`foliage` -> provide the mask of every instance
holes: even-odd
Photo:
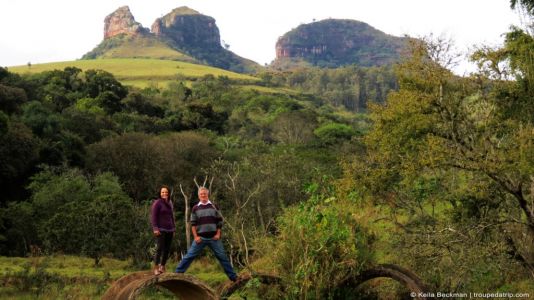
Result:
[[[512,10],[519,6],[523,7],[530,15],[534,15],[534,2],[531,0],[510,0]]]
[[[345,124],[333,123],[328,123],[321,126],[314,130],[314,134],[320,139],[323,144],[331,145],[341,141],[349,139],[357,133],[349,126]]]
[[[122,103],[129,112],[135,112],[149,116],[156,117],[163,117],[164,111],[162,107],[154,103],[151,103],[150,99],[141,93],[137,92],[127,94],[129,95],[123,99]]]
[[[20,106],[24,103],[28,101],[27,96],[24,90],[20,88],[7,86],[0,84],[0,110],[4,111],[9,114],[20,111]]]
[[[3,184],[4,188],[0,197],[2,205],[5,205],[9,197],[13,197],[16,190],[13,186],[20,185],[31,170],[38,158],[38,152],[39,150],[38,141],[33,135],[30,129],[20,122],[12,121],[5,119],[4,133],[0,134],[0,180]]]
[[[212,201],[216,202],[225,217],[224,241],[234,265],[254,271],[270,270],[282,276],[287,298],[341,298],[354,290],[337,285],[375,263],[393,263],[411,269],[437,290],[513,290],[526,286],[532,275],[534,258],[532,229],[533,117],[532,37],[525,31],[512,27],[501,49],[481,48],[473,56],[482,69],[471,77],[456,77],[450,70],[449,44],[415,41],[411,56],[397,67],[365,68],[351,66],[335,69],[305,69],[260,74],[261,79],[179,62],[148,60],[99,60],[102,70],[94,70],[96,61],[76,61],[73,67],[31,74],[41,67],[37,64],[21,76],[0,67],[0,176],[4,187],[0,204],[0,253],[13,256],[40,253],[66,253],[91,256],[94,263],[106,264],[106,256],[127,259],[138,268],[147,268],[153,241],[148,221],[151,201],[162,183],[170,186],[177,219],[182,220],[185,203],[177,189],[182,186],[191,203],[196,200],[193,179],[208,176]],[[222,281],[225,275],[209,273],[219,266],[206,263],[191,270],[213,283]],[[172,251],[184,250],[183,222],[177,221],[178,233]],[[144,81],[144,90],[124,85],[127,81]],[[247,287],[250,294],[265,295],[256,283]]]
[[[363,138],[367,148],[365,157],[355,157],[346,170],[352,178],[354,189],[362,192],[370,203],[386,205],[392,208],[391,221],[400,232],[393,247],[402,251],[399,257],[415,268],[438,289],[461,290],[465,288],[496,288],[505,281],[497,282],[491,276],[506,265],[514,264],[514,271],[507,272],[508,280],[515,276],[523,277],[532,265],[532,250],[518,246],[523,243],[513,232],[517,231],[526,236],[532,236],[532,218],[529,200],[531,196],[528,190],[531,185],[533,140],[531,124],[524,122],[517,114],[510,114],[500,107],[506,99],[525,99],[522,93],[515,94],[522,81],[490,81],[485,78],[460,78],[453,75],[434,50],[447,47],[434,44],[415,44],[410,58],[397,68],[400,90],[389,95],[387,105],[375,105],[371,107],[372,130]],[[423,265],[437,266],[433,271],[419,269]],[[524,261],[521,265],[509,257],[510,253]],[[477,268],[483,264],[488,264],[488,260],[492,260],[487,269]]]
[[[315,116],[313,112],[305,111],[294,111],[292,112],[285,112],[278,114],[272,125],[272,135],[274,140],[282,144],[292,145],[297,144],[304,144],[310,142],[313,137],[313,129],[315,126]]]
[[[99,174],[90,181],[77,170],[70,170],[57,174],[52,170],[48,169],[34,176],[29,188],[33,191],[32,200],[11,205],[4,212],[4,218],[13,225],[8,234],[13,237],[19,235],[16,239],[23,239],[26,248],[42,240],[44,250],[53,252],[60,250],[66,253],[82,253],[95,259],[96,265],[104,254],[110,254],[123,259],[136,250],[130,247],[139,233],[132,231],[135,212],[132,202],[124,193],[116,177],[108,173]],[[33,222],[25,223],[29,218]]]
[[[84,72],[85,76],[85,90],[88,96],[92,98],[103,97],[104,99],[100,101],[104,108],[113,107],[105,102],[105,98],[109,98],[111,94],[120,100],[127,95],[128,91],[112,74],[106,71],[102,70],[95,70],[91,69]],[[115,112],[110,110],[108,113]]]
[[[288,296],[303,299],[321,299],[332,298],[340,282],[357,274],[368,267],[373,261],[369,236],[364,227],[359,224],[355,218],[352,210],[354,206],[334,197],[324,198],[314,195],[311,199],[286,210],[279,220],[280,234],[279,232],[277,247],[274,253],[275,259],[279,265],[279,271],[288,287]]]
[[[389,91],[398,89],[397,80],[390,66],[364,68],[354,65],[332,69],[310,68],[304,68],[294,69],[286,72],[270,73],[269,82],[277,82],[285,84],[302,92],[312,94],[319,98],[324,103],[330,104],[335,107],[343,107],[351,111],[365,111],[368,104],[374,102],[383,103]]]
[[[145,200],[155,194],[157,187],[163,183],[176,187],[178,183],[191,183],[194,176],[203,166],[207,166],[216,153],[210,144],[209,139],[199,134],[191,132],[166,134],[158,137],[140,133],[131,133],[105,139],[88,147],[88,168],[96,173],[106,171],[110,171],[115,174],[125,183],[124,187],[127,194],[139,202]]]
[[[136,232],[132,231],[135,212],[131,200],[123,195],[105,193],[108,195],[97,197],[88,203],[80,202],[71,202],[63,206],[60,211],[43,224],[47,231],[42,233],[46,248],[54,251],[60,249],[66,253],[79,253],[94,258],[97,266],[104,254],[123,259],[136,250],[128,247],[137,236]]]

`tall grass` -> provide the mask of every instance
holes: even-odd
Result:
[[[114,281],[126,274],[140,270],[132,267],[132,262],[103,258],[99,266],[94,266],[94,260],[90,258],[64,255],[55,255],[53,256],[23,258],[19,257],[0,257],[0,299],[99,299]],[[228,279],[216,260],[210,255],[206,255],[193,263],[187,273],[196,276],[214,289]],[[154,287],[144,291],[139,299],[173,299],[173,295],[165,289]],[[179,261],[175,258],[169,261],[167,265],[168,272],[172,272]]]

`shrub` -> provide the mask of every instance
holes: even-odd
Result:
[[[323,144],[329,145],[333,144],[342,140],[350,140],[351,137],[356,134],[355,130],[349,126],[345,124],[335,123],[329,123],[321,126],[314,130],[314,134],[318,137]]]
[[[372,261],[372,256],[369,250],[370,239],[365,229],[357,223],[351,211],[352,205],[340,202],[334,198],[320,199],[312,199],[297,206],[288,209],[279,219],[280,233],[275,253],[275,258],[286,285],[288,294],[292,298],[317,299],[332,298],[338,284],[348,277],[356,275]]]

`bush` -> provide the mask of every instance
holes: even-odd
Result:
[[[139,224],[148,224],[147,217],[139,212],[133,201],[123,191],[117,177],[108,172],[102,173],[89,178],[76,169],[68,169],[61,172],[51,169],[47,169],[32,177],[32,183],[28,186],[32,193],[31,200],[9,205],[6,209],[0,211],[0,215],[10,227],[6,234],[7,238],[16,242],[6,243],[12,247],[17,246],[22,255],[31,245],[42,247],[48,252],[61,252],[69,254],[86,255],[94,259],[96,266],[104,255],[110,255],[123,259],[137,253],[139,244],[139,240],[144,238],[142,231],[150,232],[148,228],[141,228]]]
[[[319,138],[322,143],[327,145],[331,145],[342,140],[350,140],[351,137],[356,134],[355,130],[349,126],[345,124],[335,123],[329,123],[321,126],[314,130],[314,134]]]
[[[372,256],[369,250],[370,239],[364,228],[357,223],[351,211],[351,205],[342,203],[334,198],[320,199],[312,199],[295,207],[290,208],[279,218],[280,232],[275,253],[275,260],[278,264],[290,298],[317,299],[332,298],[338,285],[349,276],[354,276],[367,267],[372,260]]]

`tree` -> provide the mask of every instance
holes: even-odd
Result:
[[[145,200],[155,194],[157,187],[164,183],[170,186],[175,186],[179,183],[191,182],[192,178],[198,173],[201,168],[208,165],[216,153],[210,143],[209,139],[197,133],[189,132],[181,132],[155,137],[147,134],[139,133],[129,133],[114,137],[110,137],[88,147],[88,166],[94,173],[109,171],[117,175],[121,180],[127,193],[138,202]]]
[[[327,123],[319,127],[314,130],[314,134],[321,140],[321,142],[327,145],[332,145],[340,142],[344,140],[350,140],[350,138],[356,134],[355,130],[349,126],[345,124],[335,123]]]
[[[405,155],[412,155],[407,151],[426,152],[430,160],[419,160],[423,165],[431,167],[452,167],[490,178],[517,201],[517,207],[523,211],[529,228],[534,234],[534,215],[525,198],[526,189],[530,184],[530,175],[533,167],[531,158],[534,148],[530,125],[515,121],[495,110],[495,104],[500,100],[493,95],[482,92],[484,88],[466,80],[458,79],[433,61],[426,60],[422,52],[405,65],[401,75],[401,90],[390,97],[387,108],[375,108],[374,113],[374,120],[377,124],[373,133],[369,138],[369,142],[374,144],[383,138],[393,141],[401,146],[394,152],[403,151]]]
[[[6,119],[4,133],[0,135],[0,180],[3,186],[3,190],[0,196],[0,204],[5,205],[7,201],[19,199],[25,194],[24,187],[27,178],[38,160],[38,155],[40,148],[38,139],[32,133],[30,129],[20,122],[10,121]],[[3,114],[0,111],[0,118]]]
[[[111,254],[115,257],[124,259],[134,252],[132,245],[139,233],[132,231],[136,214],[131,200],[123,194],[112,193],[104,196],[99,196],[86,202],[70,202],[66,204],[56,213],[44,223],[46,230],[42,234],[47,249],[69,253],[86,255],[94,259],[95,266],[99,265],[100,259],[106,254]]]
[[[9,119],[7,115],[3,112],[0,111],[0,139],[6,132],[7,134],[8,129],[8,125]]]
[[[450,231],[466,244],[481,245],[477,253],[489,257],[498,253],[502,259],[494,262],[504,264],[508,251],[523,260],[525,269],[531,268],[532,260],[527,252],[518,249],[528,249],[524,241],[517,239],[518,233],[534,237],[534,219],[530,188],[532,184],[531,174],[534,170],[534,129],[531,124],[520,120],[520,116],[508,113],[501,106],[504,101],[512,99],[520,100],[524,95],[518,94],[509,99],[510,93],[523,84],[519,81],[490,80],[481,74],[474,78],[459,78],[447,69],[449,58],[435,50],[447,49],[447,45],[416,43],[411,57],[397,68],[400,90],[389,95],[386,105],[375,105],[371,107],[372,130],[364,139],[367,147],[367,155],[362,159],[355,159],[351,169],[358,190],[366,192],[374,201],[391,206],[393,211],[405,211],[409,218],[401,223],[394,216],[392,222],[400,227],[414,243],[407,247],[408,238],[404,238],[400,246],[421,254],[423,260],[429,257],[450,257],[450,253],[454,253],[453,262],[461,261],[473,263],[473,248],[466,249],[449,242],[446,237]],[[435,212],[438,206],[449,207],[455,217],[448,215],[440,216]],[[436,285],[447,284],[436,279]],[[464,270],[470,274],[474,269]],[[431,242],[425,237],[432,236]]]
[[[89,97],[94,98],[98,97],[101,93],[105,92],[109,92],[115,95],[119,100],[124,98],[128,94],[128,90],[118,81],[114,77],[111,73],[101,70],[88,70],[84,72],[86,85],[85,84],[86,93]]]
[[[188,130],[205,128],[213,131],[219,133],[224,133],[224,124],[228,117],[227,113],[223,111],[219,112],[214,110],[212,104],[207,104],[196,102],[194,102],[187,105],[185,110],[182,115],[181,122],[182,127]]]
[[[149,116],[163,118],[164,114],[163,108],[152,103],[147,97],[142,94],[137,92],[129,93],[128,96],[122,100],[122,103],[128,111],[133,112],[137,112],[141,114],[144,114]]]
[[[103,109],[107,114],[111,115],[122,110],[122,107],[121,98],[114,93],[109,91],[104,91],[97,96],[96,100]]]
[[[61,131],[62,127],[62,119],[61,115],[52,111],[49,107],[42,103],[37,101],[33,101],[26,103],[23,108],[22,121],[29,127],[30,127],[35,134],[40,137],[46,137],[51,138]]]
[[[84,143],[87,145],[100,141],[104,137],[111,134],[115,130],[115,126],[109,118],[104,115],[85,110],[81,110],[76,107],[71,107],[63,111],[62,115],[64,118],[64,128],[69,131],[76,134],[83,139]]]
[[[294,144],[304,144],[311,141],[313,137],[313,131],[316,122],[313,115],[304,111],[294,111],[292,112],[282,113],[277,116],[273,123],[273,136],[278,142],[289,145]]]
[[[7,86],[0,84],[0,110],[8,114],[19,113],[21,110],[22,105],[28,101],[27,96],[24,90],[20,88]]]
[[[515,8],[520,6],[524,8],[529,14],[534,15],[534,1],[530,0],[510,0],[511,6],[512,9],[516,9]]]
[[[100,258],[105,254],[110,254],[118,258],[124,258],[135,252],[136,241],[141,235],[133,229],[138,215],[132,201],[123,192],[117,177],[109,173],[98,174],[92,179],[85,177],[78,169],[46,169],[33,177],[29,187],[32,192],[31,198],[27,201],[11,204],[4,212],[9,225],[8,236],[24,241],[25,252],[32,245],[43,247],[45,251],[87,255],[95,259],[95,265],[98,265]],[[32,220],[26,224],[18,220]]]
[[[139,202],[146,199],[157,186],[162,183],[158,181],[160,171],[158,168],[161,164],[161,156],[157,154],[158,148],[162,145],[157,145],[149,135],[140,133],[128,133],[115,137],[108,137],[97,143],[89,146],[87,149],[88,153],[87,163],[89,170],[95,173],[108,171],[118,176],[124,184],[124,188],[128,195]]]

